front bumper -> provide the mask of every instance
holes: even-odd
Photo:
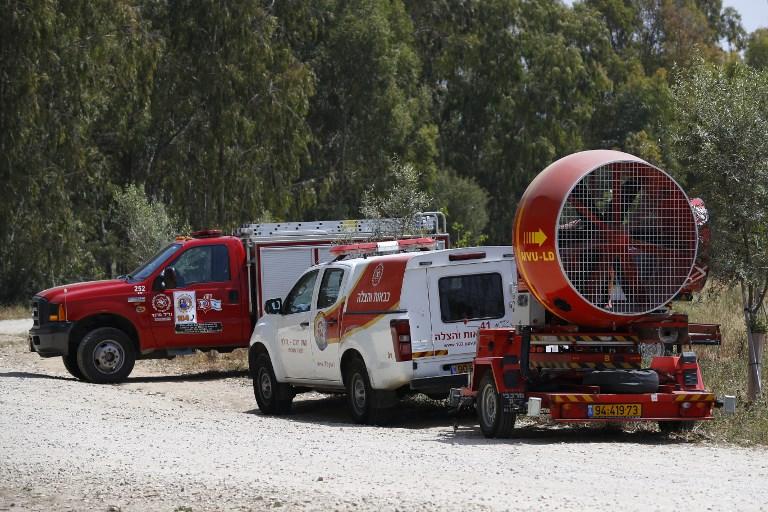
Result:
[[[39,327],[32,328],[29,332],[29,347],[31,352],[36,352],[42,357],[67,356],[69,351],[69,340],[70,332],[74,324],[73,322],[51,322]]]

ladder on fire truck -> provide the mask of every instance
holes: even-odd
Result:
[[[343,239],[345,237],[351,236],[357,239],[373,236],[379,234],[385,236],[396,231],[401,221],[394,219],[348,219],[346,220],[334,220],[301,222],[257,223],[243,224],[238,231],[238,236],[256,238],[282,236],[309,236],[313,235]],[[411,226],[414,236],[447,234],[446,218],[442,212],[423,212],[415,215]]]

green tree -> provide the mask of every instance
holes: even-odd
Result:
[[[386,223],[381,223],[375,234],[376,238],[387,237],[400,238],[418,231],[419,227],[414,225],[414,219],[417,213],[422,212],[432,203],[433,199],[429,194],[422,190],[420,183],[420,173],[413,164],[400,162],[397,158],[393,158],[385,177],[384,185],[380,188],[372,185],[364,192],[361,205],[360,212],[364,218],[377,219],[391,219]]]
[[[114,220],[117,225],[115,232],[120,234],[121,241],[116,266],[122,269],[133,269],[146,260],[168,243],[183,229],[171,219],[164,204],[149,199],[141,188],[132,184],[115,194]]]
[[[310,65],[317,78],[317,93],[312,99],[308,119],[313,135],[310,160],[305,166],[293,189],[300,201],[293,215],[341,218],[356,214],[364,192],[371,184],[382,186],[392,154],[411,162],[422,171],[422,185],[427,186],[434,180],[437,130],[430,120],[430,97],[420,80],[421,64],[413,45],[413,25],[400,0],[385,2],[375,0],[327,1],[321,2],[291,2],[273,9],[280,23],[280,32],[292,45],[299,58]]]
[[[711,213],[713,270],[726,282],[740,286],[748,337],[750,377],[756,385],[756,393],[760,393],[760,361],[756,360],[756,352],[753,329],[759,322],[758,314],[768,291],[768,140],[765,135],[768,131],[768,72],[737,65],[726,68],[699,62],[674,85],[674,105],[676,117],[673,134],[673,149],[679,161],[695,175],[694,191],[705,197]]]
[[[0,137],[0,179],[3,185],[0,215],[0,301],[17,300],[45,287],[100,275],[96,259],[106,224],[105,209],[110,204],[112,171],[105,141],[122,128],[115,120],[110,133],[98,129],[120,101],[113,91],[135,91],[127,78],[135,74],[134,64],[145,41],[139,12],[128,2],[88,1],[56,2],[33,0],[6,4],[0,24]]]
[[[452,241],[455,246],[466,246],[482,244],[487,237],[483,234],[487,226],[489,219],[487,207],[489,200],[489,193],[478,185],[474,179],[460,176],[450,170],[439,173],[435,182],[434,191],[434,209],[444,211],[449,221],[452,234]]]
[[[313,88],[313,75],[277,37],[275,20],[254,0],[232,4],[210,1],[175,0],[147,4],[148,16],[165,42],[152,91],[152,118],[140,160],[141,178],[151,196],[162,198],[173,212],[186,216],[193,227],[231,226],[256,217],[266,210],[281,218],[288,212],[292,201],[290,185],[306,158],[309,139],[306,117]]]
[[[751,66],[758,69],[768,69],[768,28],[759,28],[750,34],[746,45],[745,56],[746,63]]]

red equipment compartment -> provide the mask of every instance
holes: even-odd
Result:
[[[698,237],[696,220],[685,192],[667,173],[634,156],[617,151],[597,150],[569,155],[550,165],[534,179],[520,200],[515,220],[513,239],[518,270],[529,289],[550,312],[573,324],[603,328],[613,328],[636,321],[672,300],[684,286],[696,260]]]

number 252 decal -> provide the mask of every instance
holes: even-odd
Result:
[[[138,285],[134,286],[134,292],[140,294],[146,293],[145,292],[145,286],[143,285]]]

